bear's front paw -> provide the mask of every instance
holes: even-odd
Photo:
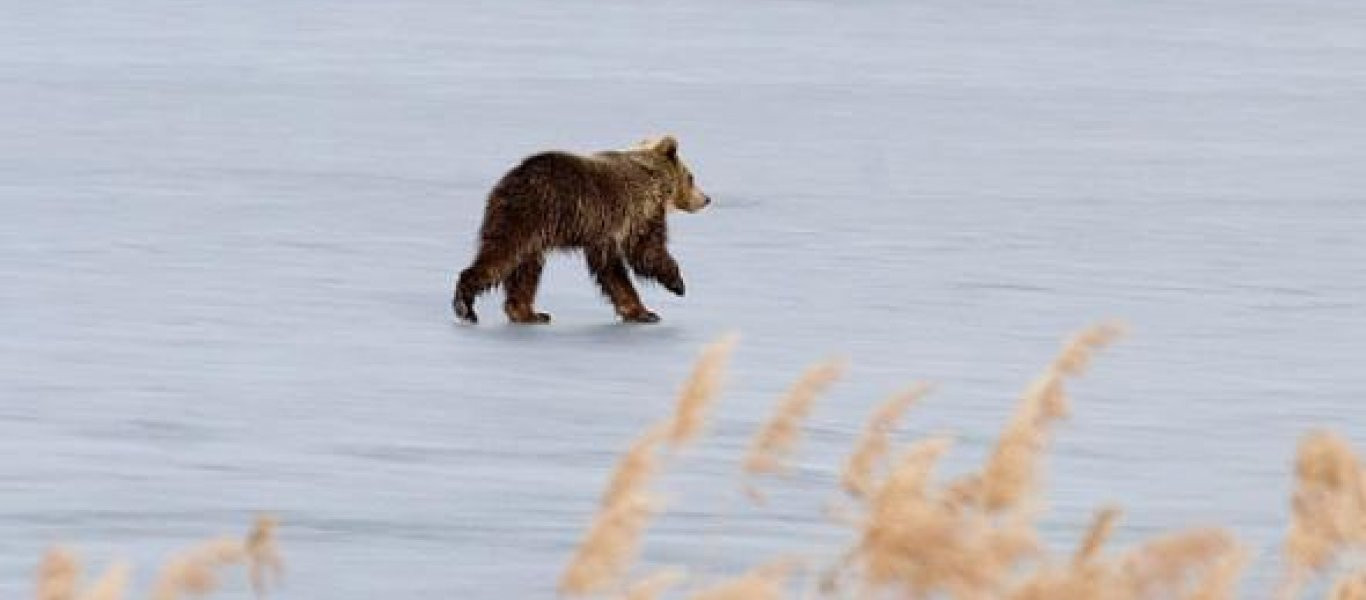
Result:
[[[623,320],[630,323],[657,323],[662,319],[655,313],[646,309],[626,314],[622,316]]]
[[[458,298],[453,301],[453,306],[456,317],[461,321],[472,324],[476,324],[479,320],[471,302],[462,300]]]

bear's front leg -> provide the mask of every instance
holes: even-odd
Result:
[[[681,296],[685,295],[685,287],[678,264],[667,250],[667,226],[662,217],[653,222],[638,236],[630,240],[624,249],[626,258],[632,270],[639,276],[654,279],[675,295]]]
[[[618,250],[611,246],[585,247],[585,255],[589,269],[593,274],[602,291],[613,304],[617,313],[625,322],[654,323],[660,320],[659,316],[645,307],[631,281],[625,264]]]
[[[627,259],[633,271],[639,276],[654,279],[669,291],[678,296],[685,296],[686,287],[675,259],[662,247],[648,247],[643,249],[636,248],[633,252],[627,254]]]

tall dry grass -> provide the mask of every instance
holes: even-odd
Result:
[[[753,569],[743,575],[714,584],[696,591],[688,596],[690,600],[781,600],[784,596],[786,583],[793,567],[790,561],[779,560]]]
[[[657,504],[647,488],[650,480],[658,468],[658,449],[669,429],[667,425],[652,427],[635,441],[619,462],[601,499],[599,512],[561,577],[559,587],[561,594],[582,595],[610,589],[621,583],[635,557],[646,525]]]
[[[926,394],[927,386],[917,386],[884,402],[871,415],[835,483],[858,502],[857,516],[849,521],[855,541],[819,579],[818,595],[831,598],[922,598],[1038,600],[1228,600],[1236,597],[1250,554],[1231,532],[1217,527],[1199,527],[1158,535],[1113,551],[1106,546],[1121,525],[1118,507],[1101,508],[1070,552],[1050,549],[1037,531],[1044,499],[1041,473],[1053,432],[1070,411],[1066,382],[1082,374],[1098,352],[1117,340],[1125,330],[1116,323],[1101,323],[1070,338],[1025,391],[980,468],[945,479],[937,475],[938,462],[953,448],[952,437],[938,436],[911,442],[900,449],[892,434],[908,408]],[[1277,596],[1298,599],[1309,581],[1338,574],[1327,597],[1340,600],[1366,600],[1366,570],[1353,571],[1352,554],[1366,546],[1366,471],[1348,443],[1334,434],[1317,432],[1306,435],[1297,452],[1291,521],[1284,545],[1284,577]],[[663,597],[671,585],[678,597],[706,600],[794,598],[790,561],[780,570],[770,565],[709,586],[679,587],[681,576],[649,577],[626,584],[631,561],[619,559],[597,585],[560,590],[574,595],[600,591],[611,597],[645,600]],[[797,447],[803,421],[820,392],[839,376],[835,363],[821,363],[801,378],[757,433],[744,460],[746,475],[780,472]],[[596,523],[612,517],[610,498],[640,499],[650,478],[657,475],[656,447],[677,440],[694,441],[714,395],[685,392],[682,398],[707,397],[706,401],[682,402],[673,419],[633,444],[612,478]],[[735,340],[709,347],[695,373],[706,381],[683,389],[716,389],[711,383]],[[634,558],[639,537],[611,542]],[[588,558],[576,554],[570,570]]]
[[[696,440],[705,429],[707,417],[720,392],[730,355],[738,339],[736,335],[728,335],[704,348],[691,373],[681,388],[672,417],[665,422],[648,428],[630,447],[615,467],[602,496],[598,511],[561,575],[557,587],[560,595],[579,596],[608,592],[625,597],[651,599],[673,583],[673,576],[628,583],[629,572],[637,557],[644,532],[660,503],[649,487],[660,466],[662,445],[677,450]]]
[[[131,567],[123,563],[116,563],[106,569],[103,575],[90,585],[81,597],[84,600],[122,600],[125,596],[125,592],[131,575]]]
[[[79,560],[74,553],[64,548],[56,547],[49,550],[43,557],[39,564],[36,575],[36,600],[70,600],[76,597],[81,575],[81,568]]]
[[[245,547],[248,563],[248,576],[254,593],[259,597],[263,596],[268,588],[282,579],[284,574],[284,562],[276,541],[276,533],[279,523],[275,518],[269,515],[263,515],[258,517],[253,528],[246,538]]]
[[[654,600],[671,588],[682,582],[686,577],[684,571],[677,569],[665,569],[653,573],[629,583],[623,595],[624,600]]]
[[[1290,525],[1284,545],[1285,569],[1280,598],[1296,598],[1307,581],[1331,567],[1334,561],[1348,550],[1366,543],[1366,477],[1361,463],[1346,440],[1331,432],[1315,431],[1306,435],[1298,445],[1295,473],[1296,486],[1292,495]]]
[[[1366,572],[1359,571],[1342,576],[1336,581],[1330,593],[1330,600],[1366,600]]]
[[[742,464],[742,471],[751,478],[763,475],[785,473],[788,468],[786,461],[795,451],[801,436],[801,427],[819,396],[843,375],[844,360],[831,359],[808,368],[778,401],[771,415],[754,436]],[[746,485],[746,492],[754,500],[760,502],[764,500],[763,494],[752,483]]]
[[[648,430],[633,443],[618,463],[611,476],[600,503],[605,509],[623,502],[631,495],[639,492],[644,489],[650,479],[659,469],[659,461],[658,448],[665,439],[667,429],[661,425]]]
[[[982,503],[988,511],[998,511],[1022,508],[1021,503],[1037,492],[1038,464],[1046,447],[1052,424],[1068,416],[1069,408],[1065,387],[1065,378],[1078,376],[1082,373],[1094,354],[1117,339],[1124,330],[1119,324],[1103,323],[1084,330],[1068,341],[1057,356],[1045,370],[1029,387],[1017,406],[1016,412],[1000,436],[980,477],[979,497],[968,498]]]
[[[638,552],[644,530],[656,508],[656,501],[644,492],[633,490],[616,503],[603,508],[596,516],[585,538],[579,546],[562,575],[559,584],[559,593],[567,595],[584,595],[616,589],[624,583],[624,579]]]
[[[891,448],[891,435],[907,410],[929,392],[930,386],[919,384],[894,396],[886,401],[873,413],[845,463],[841,476],[841,484],[847,493],[856,498],[867,498],[878,484],[879,471]]]
[[[1074,568],[1092,564],[1098,557],[1102,548],[1111,536],[1122,513],[1118,507],[1106,507],[1096,512],[1094,516],[1092,522],[1072,558],[1072,564]]]
[[[674,448],[683,445],[697,438],[704,430],[706,418],[724,382],[725,372],[729,357],[739,338],[734,334],[728,334],[704,348],[691,374],[685,381],[676,401],[675,415],[670,422],[668,441]]]
[[[276,521],[268,516],[260,516],[245,538],[224,537],[207,541],[173,556],[164,564],[154,585],[151,596],[152,600],[178,600],[182,598],[201,598],[220,588],[220,572],[227,567],[247,562],[251,586],[258,597],[262,597],[268,586],[266,571],[272,572],[276,579],[283,570],[283,563],[275,539]],[[90,585],[83,585],[81,564],[76,555],[67,549],[58,547],[49,550],[40,562],[36,576],[36,600],[123,600],[131,577],[131,567],[123,563],[115,563]]]

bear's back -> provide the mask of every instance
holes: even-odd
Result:
[[[552,247],[570,247],[586,245],[608,240],[618,241],[644,221],[662,212],[661,198],[653,193],[655,175],[630,152],[611,151],[585,155],[562,151],[545,151],[526,157],[499,181],[489,198],[486,224],[501,230],[520,230],[523,236],[533,237]]]

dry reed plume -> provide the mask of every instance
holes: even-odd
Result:
[[[844,360],[829,360],[809,368],[792,386],[778,402],[769,420],[762,426],[753,439],[743,464],[744,471],[750,475],[756,475],[782,472],[785,460],[795,449],[800,439],[801,424],[809,414],[816,399],[843,374]]]
[[[869,496],[877,484],[877,470],[891,449],[891,434],[906,411],[929,391],[929,386],[921,384],[896,395],[885,402],[874,412],[846,462],[841,477],[841,483],[845,491],[856,498],[865,498]]]
[[[1295,598],[1308,579],[1325,570],[1345,551],[1366,541],[1366,480],[1359,460],[1346,440],[1330,432],[1311,432],[1302,439],[1298,447],[1296,465],[1296,484],[1291,503],[1291,521],[1284,547],[1286,569],[1280,597]]]
[[[1081,543],[1074,554],[1072,562],[1074,567],[1079,567],[1093,562],[1099,555],[1101,549],[1111,535],[1122,513],[1118,507],[1107,507],[1097,512]]]
[[[600,511],[560,579],[559,589],[562,594],[583,595],[611,588],[619,584],[634,560],[645,527],[655,505],[646,490],[650,479],[657,469],[657,450],[667,428],[655,427],[643,434],[620,460],[602,497]]]
[[[1329,596],[1330,600],[1366,600],[1366,572],[1359,571],[1342,576],[1335,582]]]
[[[727,335],[705,348],[679,394],[674,415],[668,422],[652,427],[636,440],[617,464],[601,499],[599,511],[562,574],[558,586],[559,594],[577,596],[615,590],[631,598],[650,598],[662,591],[663,583],[647,579],[632,585],[626,583],[625,578],[637,556],[641,538],[658,503],[647,489],[659,466],[659,447],[666,442],[673,450],[695,440],[705,428],[706,416],[719,393],[729,356],[738,339],[736,335]]]
[[[163,567],[153,590],[153,600],[176,600],[187,597],[201,597],[216,590],[220,586],[219,571],[225,567],[247,562],[253,587],[259,595],[265,588],[261,573],[266,567],[278,572],[282,567],[274,543],[275,520],[267,515],[258,518],[246,539],[224,538],[206,541],[171,558]]]
[[[887,479],[872,496],[855,553],[867,582],[878,587],[896,587],[916,598],[944,592],[954,597],[974,597],[1000,588],[1008,566],[1033,551],[1037,544],[1032,531],[1016,523],[995,527],[965,510],[962,506],[948,501],[934,483],[934,467],[951,446],[948,438],[932,438],[914,444],[901,458]]]
[[[1081,374],[1095,353],[1122,334],[1120,326],[1102,323],[1073,337],[1026,391],[980,470],[940,482],[935,469],[953,443],[943,435],[917,441],[896,452],[892,434],[903,413],[928,390],[921,385],[885,401],[872,415],[845,464],[838,484],[860,503],[860,514],[851,520],[857,540],[819,580],[822,597],[1047,600],[1232,600],[1249,557],[1247,550],[1224,528],[1200,527],[1155,536],[1114,552],[1104,548],[1119,524],[1119,508],[1100,509],[1072,552],[1058,554],[1041,543],[1036,524],[1042,499],[1038,474],[1053,426],[1069,412],[1064,380]],[[1285,578],[1279,597],[1294,599],[1313,577],[1325,575],[1366,542],[1366,471],[1346,440],[1329,433],[1310,433],[1298,447],[1291,522],[1285,542]],[[633,558],[650,505],[643,496],[646,481],[657,472],[656,448],[681,427],[691,441],[700,427],[680,426],[685,410],[673,422],[640,438],[618,467],[594,527],[617,518],[621,529],[636,532],[603,544]],[[757,434],[744,461],[746,474],[778,472],[796,446],[800,425],[815,398],[840,373],[833,362],[812,368],[779,403],[774,416]],[[696,600],[778,600],[788,595],[789,563],[780,570],[771,565],[683,596]],[[643,600],[658,598],[677,578],[647,578],[629,586],[621,584],[630,560],[596,561],[598,585],[560,586],[566,592],[612,591],[614,596]],[[1327,597],[1337,600],[1366,600],[1366,569],[1336,578]],[[608,506],[634,505],[636,512],[622,516]]]
[[[703,431],[707,414],[724,381],[725,369],[732,351],[738,340],[738,335],[729,334],[705,347],[698,360],[691,375],[685,382],[678,396],[675,414],[672,420],[668,439],[671,446],[678,447],[696,438]]]
[[[105,573],[90,586],[81,597],[81,600],[123,600],[130,575],[130,567],[122,563],[116,563],[106,569]]]
[[[1038,461],[1047,443],[1050,427],[1054,422],[1067,416],[1069,410],[1063,379],[1080,375],[1088,364],[1093,354],[1116,340],[1124,331],[1118,324],[1106,323],[1088,328],[1072,338],[1045,371],[1030,386],[1021,400],[1015,414],[1000,437],[981,475],[980,484],[981,501],[990,512],[1020,508],[1025,498],[1035,492],[1037,485]]]
[[[77,558],[71,551],[55,547],[46,553],[38,568],[36,596],[39,600],[122,600],[129,575],[129,569],[127,565],[119,563],[112,565],[93,583],[78,593],[80,587],[81,567]]]
[[[76,597],[81,571],[79,561],[73,553],[63,548],[51,548],[40,561],[37,573],[36,600],[71,600]]]
[[[655,501],[643,492],[633,492],[624,496],[616,503],[600,511],[560,579],[559,592],[566,595],[583,595],[610,590],[619,586],[636,557],[644,529],[654,511]]]
[[[1213,528],[1202,528],[1168,534],[1143,543],[1118,558],[1119,583],[1128,598],[1163,598],[1184,597],[1193,591],[1193,586],[1200,581],[1209,580],[1222,560],[1237,556],[1240,550],[1233,536],[1225,530]]]
[[[629,584],[623,595],[625,600],[654,600],[660,596],[666,591],[684,580],[685,576],[681,570],[675,569],[666,569],[654,573]]]
[[[644,489],[650,479],[658,469],[658,447],[664,439],[666,428],[658,426],[648,430],[634,442],[616,466],[601,500],[601,506],[605,509],[620,503],[627,497]]]
[[[1215,559],[1203,578],[1197,585],[1194,591],[1186,596],[1186,600],[1231,600],[1237,597],[1238,587],[1238,579],[1246,567],[1249,559],[1249,552],[1241,546],[1236,546],[1231,550]]]
[[[284,563],[276,542],[275,532],[278,527],[278,521],[269,515],[261,515],[246,540],[245,548],[248,560],[249,578],[253,591],[258,597],[263,596],[272,582],[277,582],[283,577]]]
[[[274,538],[276,523],[273,518],[261,516],[245,539],[223,538],[209,541],[167,560],[153,588],[152,600],[175,600],[186,597],[200,598],[219,588],[218,569],[246,561],[249,565],[252,586],[258,597],[264,594],[266,584],[262,572],[267,568],[278,574],[284,568]],[[38,568],[36,595],[37,600],[122,600],[125,596],[132,569],[123,563],[114,563],[93,583],[78,594],[80,588],[81,566],[75,555],[66,549],[54,548],[45,555]]]
[[[1074,592],[1080,584],[1051,574],[1053,569],[1045,569],[1034,583],[1012,583],[1014,572],[1023,561],[1038,558],[1042,551],[1033,524],[1033,513],[1023,510],[1038,492],[1036,471],[1046,444],[1049,425],[1067,413],[1063,377],[1081,373],[1093,352],[1114,340],[1120,332],[1116,325],[1098,325],[1074,337],[1024,395],[1014,416],[1005,428],[981,473],[966,475],[944,486],[934,485],[932,467],[948,446],[941,439],[917,444],[892,471],[891,475],[869,495],[868,510],[855,554],[869,584],[903,589],[915,598],[944,593],[955,598],[1001,597],[1013,586],[1020,597],[1033,597],[1030,589],[1059,587]],[[1089,544],[1097,547],[1114,517],[1102,518]],[[1083,558],[1097,551],[1083,546]],[[872,422],[883,420],[876,413]],[[877,412],[894,412],[884,407]]]
[[[1061,598],[1112,600],[1172,599],[1199,600],[1231,599],[1235,591],[1234,584],[1246,557],[1228,533],[1217,529],[1194,529],[1163,536],[1142,544],[1112,559],[1104,559],[1094,554],[1084,562],[1067,565],[1048,564],[1025,576],[1007,596],[1013,600],[1049,600]],[[1100,548],[1089,535],[1085,547]]]
[[[724,581],[696,592],[689,596],[689,600],[781,600],[784,596],[784,589],[793,565],[788,561],[777,561],[754,569],[738,577]]]

